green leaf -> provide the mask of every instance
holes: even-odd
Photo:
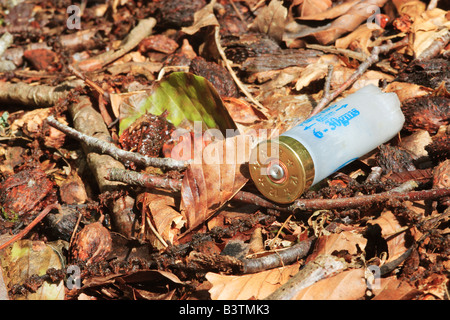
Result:
[[[219,95],[211,83],[204,78],[190,73],[180,72],[175,72],[155,83],[148,91],[126,96],[122,101],[120,107],[120,115],[119,136],[135,121],[141,116],[147,112],[156,115],[160,115],[166,111],[168,112],[167,119],[175,126],[191,126],[196,121],[201,121],[203,125],[204,129],[212,128],[216,128],[220,130],[225,134],[225,129],[238,129],[224,105]]]

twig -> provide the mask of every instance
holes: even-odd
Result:
[[[299,199],[289,206],[284,206],[276,204],[250,192],[242,191],[237,192],[232,200],[256,205],[270,209],[286,212],[291,212],[295,210],[310,211],[318,210],[322,209],[326,210],[363,207],[392,200],[399,201],[415,201],[436,199],[450,195],[450,188],[442,188],[440,189],[433,189],[417,191],[400,191],[393,190],[371,195],[365,195],[345,198],[327,199]],[[158,177],[152,175],[135,172],[127,170],[115,169],[109,171],[109,176],[106,178],[112,181],[120,181],[128,184],[151,188],[169,188],[174,191],[181,190],[181,181],[173,179]],[[411,182],[406,182],[404,186],[410,186]]]
[[[310,49],[319,50],[325,52],[336,54],[340,54],[350,58],[355,59],[361,61],[365,61],[363,60],[367,59],[367,55],[365,53],[357,52],[348,49],[344,49],[338,48],[331,46],[325,46],[317,44],[306,44],[306,47]]]
[[[330,94],[331,82],[332,77],[334,70],[334,66],[330,64],[329,66],[328,64],[328,71],[325,83],[324,90],[324,96],[328,96]]]
[[[291,264],[305,257],[310,252],[311,245],[315,238],[312,237],[288,248],[276,251],[260,258],[248,259],[246,258],[241,260],[231,256],[223,255],[211,255],[193,251],[189,255],[189,264],[191,268],[195,266],[195,270],[219,270],[223,272],[230,272],[242,274],[247,274],[259,272]]]
[[[6,242],[0,245],[0,250],[1,250],[9,246],[9,245],[22,238],[35,226],[53,209],[58,207],[58,203],[52,203],[43,209],[34,220],[21,231]]]
[[[101,114],[105,122],[108,126],[108,128],[112,122],[113,124],[113,121],[107,110],[105,106],[105,102],[106,100],[109,104],[110,102],[110,97],[109,93],[105,91],[99,86],[94,82],[88,78],[81,72],[75,68],[71,65],[69,65],[68,68],[73,74],[82,80],[91,88],[98,93],[98,106]]]
[[[123,150],[117,147],[113,144],[84,134],[76,130],[57,121],[53,116],[49,116],[46,121],[52,126],[63,132],[71,137],[84,143],[91,148],[98,149],[103,153],[109,155],[115,159],[121,161],[131,161],[139,165],[150,166],[168,169],[182,170],[186,168],[189,162],[184,161],[180,161],[170,158],[153,158],[136,153]]]
[[[408,38],[406,37],[398,42],[394,43],[390,43],[383,45],[374,47],[370,56],[363,62],[359,66],[356,70],[339,88],[332,92],[326,95],[325,94],[313,110],[309,116],[311,117],[317,114],[336,98],[351,85],[360,77],[363,75],[370,66],[379,61],[380,54],[386,53],[391,50],[405,45],[408,43]]]
[[[448,31],[443,35],[434,40],[432,44],[419,55],[418,60],[425,60],[430,59],[436,56],[440,53],[442,49],[444,49],[449,42],[450,40],[450,30],[446,30]]]
[[[258,258],[250,259],[243,259],[243,273],[247,274],[250,273],[254,273],[291,264],[305,257],[309,252],[312,244],[316,237],[311,237],[306,240],[300,242],[286,249],[279,250],[269,255]]]
[[[289,208],[292,210],[298,209],[303,210],[316,210],[321,209],[328,210],[342,208],[355,208],[373,205],[374,204],[384,202],[391,200],[400,201],[415,201],[436,199],[450,195],[450,188],[443,188],[439,189],[434,189],[417,191],[403,192],[394,192],[390,191],[384,192],[378,194],[370,195],[357,196],[349,198],[323,199],[300,199],[295,201]]]
[[[65,98],[67,95],[68,91],[61,91],[62,87],[55,87],[43,85],[33,86],[23,83],[14,83],[2,82],[0,85],[0,103],[5,104],[10,104],[15,103],[32,107],[49,107],[57,104],[59,100]]]
[[[135,172],[135,171],[114,168],[109,170],[109,175],[105,178],[111,181],[119,181],[131,185],[136,185],[147,188],[155,188],[168,189],[174,191],[181,191],[181,181],[176,179],[172,179],[167,177],[162,177],[149,174]]]
[[[271,294],[264,299],[267,300],[290,300],[295,298],[299,291],[317,282],[318,281],[336,274],[337,273],[341,272],[349,266],[342,258],[340,258],[330,255],[319,255],[317,258],[309,262],[296,274]]]
[[[250,101],[255,104],[258,110],[262,113],[268,118],[268,110],[251,95],[239,79],[230,65],[227,59],[225,52],[220,43],[220,29],[219,27],[215,27],[215,38],[216,46],[221,57],[224,62],[226,67],[236,84],[239,88]]]

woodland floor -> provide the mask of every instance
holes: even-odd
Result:
[[[450,281],[450,63],[450,9],[448,1],[370,0],[302,0],[280,1],[233,0],[85,1],[1,1],[0,6],[0,217],[0,299],[119,300],[261,300],[328,300],[449,300]],[[239,130],[242,136],[257,132],[284,132],[336,101],[369,84],[398,95],[406,121],[398,135],[311,188],[292,204],[282,205],[267,200],[259,193],[243,165],[216,163],[189,164],[190,157],[171,158],[173,151],[187,144],[189,150],[206,151],[210,142],[189,133],[180,140],[172,134],[182,128],[192,133],[194,113],[209,128]],[[235,142],[239,137],[229,137],[235,147],[248,146],[248,141]]]

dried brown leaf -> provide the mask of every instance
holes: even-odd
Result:
[[[378,224],[381,228],[382,236],[387,242],[389,253],[388,251],[389,257],[387,262],[394,260],[404,253],[407,249],[405,246],[406,239],[405,238],[405,232],[401,232],[402,227],[397,219],[394,214],[390,211],[386,209],[381,214],[378,218],[370,221],[369,224]]]
[[[327,10],[323,11],[318,11],[314,14],[311,12],[314,12],[309,10],[306,12],[301,11],[306,14],[298,18],[301,20],[320,20],[333,19],[338,17],[344,14],[357,3],[361,1],[359,0],[352,0],[350,1],[346,1],[337,5],[330,7],[328,6]],[[315,1],[312,2],[315,3]]]
[[[349,254],[357,254],[357,246],[364,248],[367,241],[359,232],[345,231],[338,233],[333,233],[329,235],[325,235],[318,238],[314,251],[311,255],[308,256],[308,261],[314,260],[318,255],[325,254],[323,255],[331,254],[335,251],[347,250]]]
[[[410,300],[414,298],[420,294],[420,291],[410,285],[406,282],[398,280],[395,276],[393,276],[385,279],[381,279],[380,288],[374,288],[373,292],[375,295],[374,300]]]
[[[287,8],[283,6],[283,1],[276,0],[272,0],[269,5],[262,9],[250,27],[251,30],[258,31],[264,34],[266,34],[273,39],[277,41],[281,41],[283,37],[286,20],[288,11]]]
[[[228,201],[245,185],[249,178],[246,169],[245,163],[248,162],[251,138],[244,135],[240,135],[222,140],[216,141],[209,144],[203,149],[203,155],[200,164],[198,159],[194,159],[186,171],[182,182],[181,197],[182,195],[181,207],[181,211],[188,223],[188,228],[192,229],[204,222],[218,210]]]
[[[338,18],[331,23],[329,27],[325,30],[314,33],[314,37],[322,44],[328,44],[334,41],[344,34],[352,31],[356,29],[361,23],[365,21],[372,16],[376,8],[382,7],[388,0],[367,0],[365,1],[361,1],[355,5],[343,15]]]
[[[148,208],[157,231],[164,240],[173,244],[175,243],[180,230],[186,222],[184,218],[179,212],[174,209],[175,205],[175,201],[174,197],[163,193],[151,193],[147,192],[144,197],[140,198],[146,203],[142,203],[148,207]],[[154,242],[159,242],[156,238]]]
[[[294,299],[297,300],[355,300],[360,299],[364,296],[366,288],[367,288],[364,276],[364,269],[353,269],[339,273],[332,277],[321,280],[310,286],[300,290]]]
[[[302,3],[300,11],[300,16],[305,19],[308,19],[308,17],[317,15],[325,12],[331,7],[332,3],[330,0],[304,0]]]
[[[266,297],[277,289],[291,277],[299,271],[299,264],[298,263],[285,267],[277,268],[257,273],[240,276],[228,276],[209,272],[206,275],[207,280],[212,283],[212,288],[209,290],[212,300],[247,300],[252,298],[257,299],[262,299]]]
[[[408,99],[416,98],[424,96],[429,94],[433,90],[416,84],[403,82],[394,81],[388,84],[385,89],[385,92],[392,92],[396,93],[400,101],[402,102]]]

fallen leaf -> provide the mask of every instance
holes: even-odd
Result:
[[[213,8],[216,1],[212,1],[194,14],[194,22],[192,26],[182,28],[181,31],[187,34],[192,35],[198,32],[202,28],[210,26],[219,26],[219,23],[216,18],[214,14]]]
[[[174,244],[181,228],[183,227],[186,221],[182,215],[174,209],[175,205],[175,200],[173,196],[161,193],[153,193],[147,192],[139,196],[139,198],[143,203],[141,204],[148,207],[150,213],[156,229],[163,239],[167,242]],[[159,240],[156,239],[151,243],[159,245]]]
[[[212,300],[237,300],[262,299],[266,297],[277,289],[291,277],[299,271],[299,262],[288,266],[269,270],[247,275],[237,276],[232,276],[222,275],[210,272],[205,275],[206,279],[212,284],[212,288],[209,291]]]
[[[273,39],[279,42],[283,39],[284,29],[288,12],[287,8],[283,6],[283,1],[275,0],[271,0],[268,6],[265,7],[260,11],[250,27],[250,30],[257,31],[261,33],[266,34]]]
[[[258,111],[254,108],[249,103],[242,99],[230,97],[224,97],[223,99],[226,107],[231,117],[236,123],[247,124],[251,124],[264,119],[264,116],[258,113]]]
[[[378,224],[381,228],[382,236],[387,242],[389,253],[388,251],[389,257],[387,262],[394,260],[404,253],[407,249],[405,246],[406,241],[405,236],[405,232],[396,233],[403,228],[395,216],[392,212],[388,210],[384,210],[378,218],[369,221],[368,223],[373,225]]]
[[[423,51],[424,51],[437,39],[443,37],[447,33],[450,26],[450,21],[447,20],[446,15],[446,11],[438,8],[434,8],[436,9],[424,11],[420,16],[416,17],[411,29],[414,35],[413,49],[415,57],[419,57]]]
[[[314,33],[313,36],[322,44],[328,44],[333,42],[341,36],[346,33],[350,32],[354,30],[363,22],[373,15],[375,9],[382,7],[388,0],[364,0],[366,1],[361,1],[353,6],[344,14],[332,22],[327,29],[320,31]]]
[[[327,255],[331,254],[335,251],[347,250],[350,255],[357,254],[358,245],[362,249],[366,246],[367,240],[358,232],[347,231],[343,231],[339,233],[333,233],[329,235],[323,235],[318,238],[313,253],[308,256],[308,261],[314,260],[317,256],[322,254]]]
[[[422,293],[421,292],[404,281],[399,280],[394,276],[385,279],[381,278],[380,287],[378,288],[374,288],[373,292],[375,296],[373,300],[412,300]]]
[[[58,246],[46,244],[42,241],[20,240],[4,250],[0,251],[0,264],[3,269],[5,282],[9,289],[14,285],[22,284],[33,275],[41,276],[45,274],[50,267],[58,270],[63,268],[63,262],[60,258],[64,255],[56,249]],[[62,280],[54,284],[44,281],[42,285],[34,292],[28,292],[23,295],[15,297],[10,299],[24,300],[64,300],[65,295],[64,284]]]
[[[320,20],[333,19],[338,17],[344,14],[357,3],[361,0],[353,0],[351,1],[346,1],[336,5],[330,7],[327,3],[327,1],[322,5],[322,9],[327,6],[327,10],[323,11],[317,10],[308,10],[301,15],[298,19],[303,20]],[[315,1],[308,1],[310,7],[314,7]],[[316,13],[312,12],[316,11]]]
[[[393,81],[386,86],[384,92],[392,92],[396,93],[401,103],[406,100],[409,99],[421,97],[430,94],[431,91],[432,93],[432,89],[421,86],[416,84],[403,82]]]
[[[428,156],[428,152],[424,148],[433,141],[428,131],[420,129],[411,134],[411,135],[403,138],[399,145],[406,150],[408,150],[413,156],[415,160]]]
[[[310,16],[313,16],[324,12],[331,7],[332,3],[330,0],[303,0],[300,9],[300,17],[306,19]]]
[[[337,275],[319,281],[310,286],[299,291],[293,300],[358,300],[364,297],[365,292],[367,288],[364,273],[364,269],[353,269],[338,273]]]
[[[381,81],[385,80],[388,82],[394,80],[394,76],[379,71],[373,70],[368,70],[357,80],[354,83],[346,92],[349,94],[354,92],[370,84],[373,84],[378,87]],[[339,66],[335,66],[331,81],[331,87],[334,89],[338,88],[343,85],[346,79],[347,79],[354,73],[355,69]]]
[[[204,222],[210,217],[228,201],[245,185],[249,178],[248,172],[246,172],[246,164],[249,158],[251,137],[244,135],[239,135],[234,137],[210,143],[203,149],[203,153],[201,159],[194,159],[185,172],[182,182],[181,197],[181,211],[187,220],[188,228],[192,229]]]
[[[121,96],[122,99],[113,100],[120,105],[118,107],[120,115],[120,127],[119,136],[134,122],[144,114],[149,113],[158,116],[166,111],[168,112],[167,119],[175,126],[183,125],[192,127],[192,124],[197,121],[202,123],[207,128],[219,128],[224,134],[226,129],[237,129],[215,88],[205,78],[188,73],[180,72],[175,72],[157,82],[150,90],[136,92],[132,94],[129,93]]]

